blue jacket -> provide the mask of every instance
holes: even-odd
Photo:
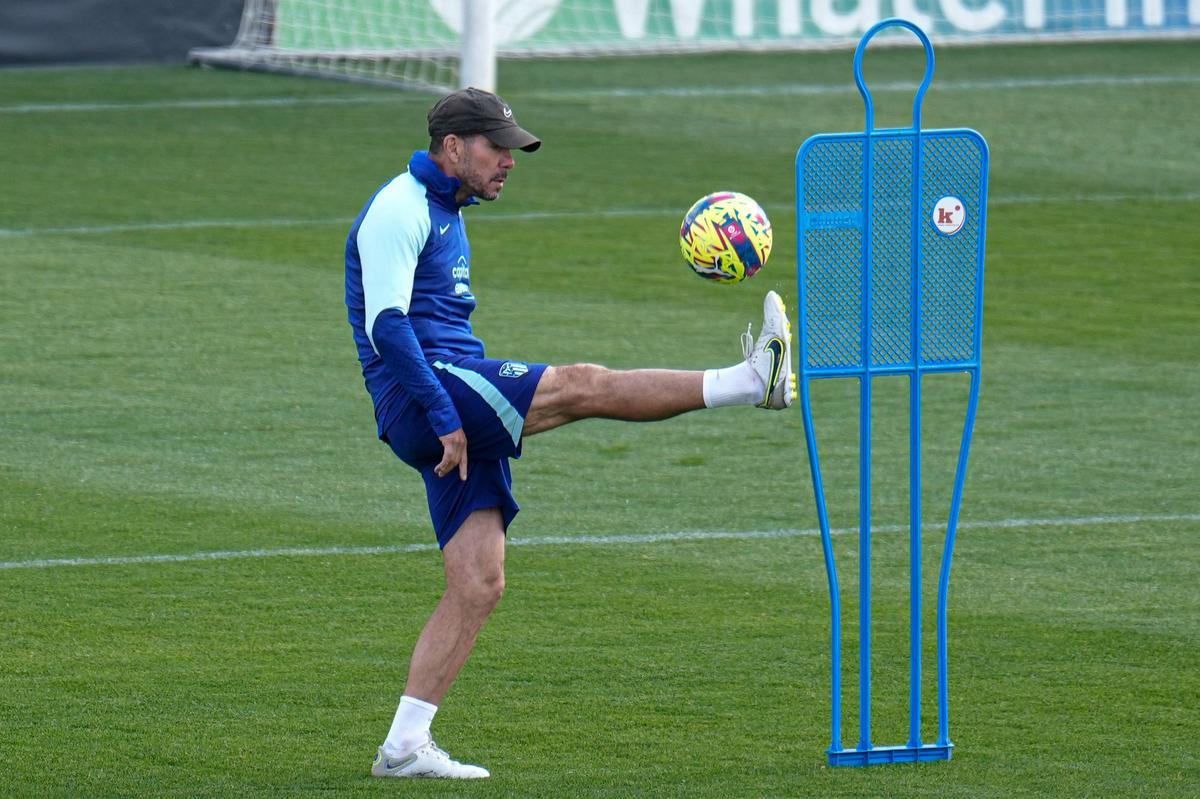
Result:
[[[373,399],[379,434],[414,401],[423,408],[436,435],[442,436],[462,426],[459,415],[428,364],[430,360],[461,355],[483,357],[484,345],[473,334],[469,318],[477,303],[470,290],[470,251],[460,208],[477,202],[473,197],[461,204],[454,198],[461,181],[446,176],[423,150],[411,157],[408,170],[377,189],[352,225],[345,248],[345,299],[366,386]]]

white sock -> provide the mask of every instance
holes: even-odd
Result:
[[[389,732],[383,747],[392,757],[400,757],[408,754],[430,740],[430,727],[438,706],[404,695],[401,700]]]
[[[705,370],[703,380],[703,397],[706,407],[710,408],[737,405],[753,405],[762,401],[764,390],[763,382],[749,362],[744,361],[734,366],[715,370]]]

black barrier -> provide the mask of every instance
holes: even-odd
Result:
[[[236,35],[244,0],[52,0],[1,0],[0,5],[0,65],[37,64],[186,62],[188,51],[193,47],[222,46],[231,43]]]

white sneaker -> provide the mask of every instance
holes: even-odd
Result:
[[[782,409],[790,406],[797,397],[797,380],[792,368],[791,353],[791,331],[786,309],[779,295],[773,290],[768,292],[764,300],[764,315],[763,324],[758,340],[752,343],[752,336],[749,330],[742,336],[743,350],[746,360],[763,382],[765,395],[757,407],[773,409]]]
[[[381,745],[378,749],[371,770],[372,776],[380,777],[469,779],[489,778],[491,773],[479,766],[464,764],[453,760],[431,740],[407,755],[400,757],[394,757],[388,754]]]

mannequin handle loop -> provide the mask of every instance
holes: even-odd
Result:
[[[856,49],[854,59],[854,69],[855,81],[864,102],[866,114],[865,130],[869,134],[874,128],[874,109],[872,96],[866,85],[863,74],[863,57],[869,41],[880,31],[889,27],[903,27],[914,33],[923,46],[926,59],[924,76],[914,98],[912,124],[914,130],[919,131],[921,126],[921,109],[925,93],[931,83],[934,71],[934,52],[929,38],[920,27],[910,21],[899,18],[888,18],[877,23],[869,29],[861,39]]]

